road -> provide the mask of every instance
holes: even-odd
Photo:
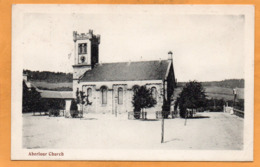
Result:
[[[164,143],[161,144],[161,120],[148,120],[144,121],[140,120],[128,120],[126,115],[116,118],[112,116],[104,115],[86,115],[86,119],[76,119],[60,117],[36,116],[32,116],[32,114],[23,114],[23,148],[55,148],[74,149],[78,148],[83,149],[144,149],[199,150],[236,150],[243,149],[243,128],[244,120],[234,115],[231,115],[227,113],[198,113],[195,118],[186,120],[188,125],[184,126],[185,120],[180,118],[170,119],[165,119],[165,130]]]

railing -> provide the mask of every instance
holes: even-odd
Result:
[[[147,112],[135,112],[131,111],[133,112],[128,112],[128,119],[147,119]],[[174,118],[178,117],[178,112],[176,111],[171,111],[169,115],[169,118]],[[156,111],[155,114],[156,119],[162,119],[162,111]]]
[[[33,115],[35,116],[35,113],[40,113],[41,116],[43,112],[43,115],[48,115],[48,111],[33,111]]]
[[[147,112],[128,112],[128,119],[141,119],[139,118],[143,119],[147,119]]]
[[[173,118],[171,119],[176,118],[177,118],[179,114],[178,111],[170,111],[169,117],[167,118]],[[155,115],[156,113],[156,119],[161,119],[162,117],[162,111],[156,111]]]
[[[134,119],[139,116],[140,116],[140,112],[128,112],[128,119]]]
[[[239,116],[240,117],[244,118],[244,111],[243,111],[233,108],[234,114],[235,115]]]

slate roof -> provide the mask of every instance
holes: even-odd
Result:
[[[160,60],[156,61],[147,61],[131,62],[113,63],[109,63],[97,64],[93,69],[88,71],[82,76],[81,81],[93,82],[96,81],[126,81],[147,80],[161,80],[165,77],[168,67],[170,63],[168,60],[164,60],[158,61]]]
[[[71,91],[57,91],[41,90],[39,89],[34,85],[30,82],[28,81],[23,80],[23,81],[28,89],[31,89],[33,86],[36,90],[36,91],[40,93],[41,97],[41,98],[50,99],[73,99],[73,92]]]
[[[47,99],[73,99],[73,95],[72,91],[52,91],[44,90],[40,90],[41,97]]]

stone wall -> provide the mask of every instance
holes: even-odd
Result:
[[[156,97],[157,103],[155,107],[145,110],[148,112],[154,113],[157,111],[161,111],[162,103],[163,105],[162,86],[162,81],[120,81],[116,82],[94,82],[75,83],[74,92],[73,94],[77,94],[75,92],[79,87],[79,90],[84,91],[86,96],[88,94],[87,92],[90,88],[93,95],[89,96],[89,101],[93,104],[89,105],[83,106],[83,109],[85,113],[94,113],[115,114],[121,114],[133,111],[132,101],[133,95],[133,86],[137,85],[139,86],[146,85],[148,89],[149,88],[155,87],[157,91],[157,95]],[[102,87],[106,87],[107,89],[107,104],[102,104],[102,95],[101,91]],[[118,91],[119,87],[123,89],[123,104],[118,104]]]

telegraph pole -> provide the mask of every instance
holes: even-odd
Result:
[[[162,118],[161,131],[161,143],[165,142],[164,141],[164,114],[165,106],[164,106],[161,114]],[[165,90],[166,90],[165,85],[166,77],[163,81],[163,101],[164,99],[163,105],[166,105]],[[169,60],[173,63],[172,53],[173,55],[172,51],[169,51],[168,54],[168,60]],[[169,100],[171,99],[166,99]],[[168,106],[168,103],[167,104]]]
[[[233,108],[234,108],[237,94],[237,91],[235,87],[233,90],[234,97],[233,102]]]
[[[161,138],[161,143],[165,142],[164,141],[164,118],[162,113],[162,125]]]

